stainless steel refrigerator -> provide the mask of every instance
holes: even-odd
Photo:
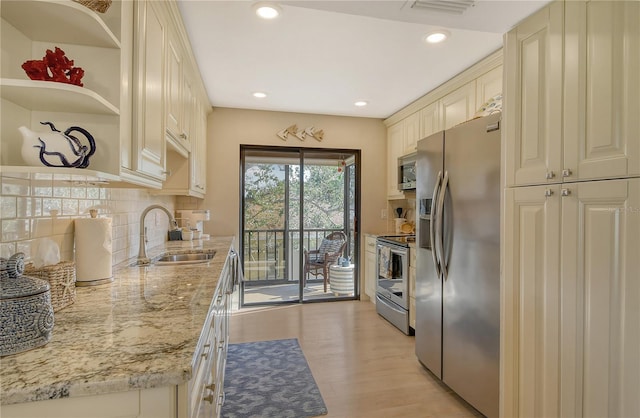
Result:
[[[415,330],[416,354],[420,362],[454,391],[483,414],[490,417],[498,417],[499,379],[500,282],[500,113],[462,124],[418,141],[416,202],[418,206],[417,215],[416,324]]]

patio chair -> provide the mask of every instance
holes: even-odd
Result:
[[[321,274],[323,275],[324,287],[324,292],[327,293],[327,285],[329,281],[329,266],[336,263],[343,252],[346,245],[346,235],[342,232],[336,231],[324,238],[319,248],[315,250],[309,250],[304,249],[304,265],[303,278],[305,287],[310,274],[316,277]]]

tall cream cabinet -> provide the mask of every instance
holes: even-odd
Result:
[[[638,70],[640,61],[639,4],[634,1],[570,1],[552,3],[507,34],[505,41],[505,60],[510,65],[506,75],[508,109],[505,113],[507,136],[513,140],[506,143],[506,182],[509,186],[634,176],[640,175],[640,148],[637,139],[640,134],[640,75]]]
[[[633,1],[555,1],[520,24],[505,36],[505,111],[503,115],[504,196],[500,416],[640,417],[640,325],[640,172],[637,165],[640,160],[640,34],[637,23],[640,19],[640,3]]]
[[[472,119],[478,108],[491,98],[502,92],[502,50],[494,53],[430,92],[385,120],[387,127],[387,199],[402,199],[406,197],[404,192],[398,190],[397,167],[397,158],[417,151],[417,141],[434,133]]]

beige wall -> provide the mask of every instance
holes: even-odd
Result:
[[[318,148],[341,148],[361,150],[362,201],[361,208],[361,232],[377,232],[386,230],[386,221],[380,218],[381,210],[387,208],[386,193],[386,128],[380,119],[345,117],[222,108],[215,108],[209,116],[208,123],[207,193],[205,199],[197,206],[211,210],[211,220],[205,223],[205,232],[214,235],[231,235],[238,236],[239,224],[239,157],[240,145],[303,146]],[[306,138],[305,142],[290,136],[285,142],[275,134],[294,124],[300,129],[313,126],[324,131],[324,139],[320,142],[312,138]]]

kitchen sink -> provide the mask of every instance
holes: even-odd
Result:
[[[209,249],[207,250],[190,250],[186,251],[182,250],[166,252],[152,259],[146,258],[137,260],[131,267],[142,267],[152,265],[163,266],[180,265],[204,263],[209,262],[215,255],[217,251]]]
[[[196,253],[176,254],[166,254],[159,257],[153,261],[153,264],[160,265],[187,264],[201,263],[206,262],[210,260],[214,257],[215,253],[211,252],[200,252]]]

